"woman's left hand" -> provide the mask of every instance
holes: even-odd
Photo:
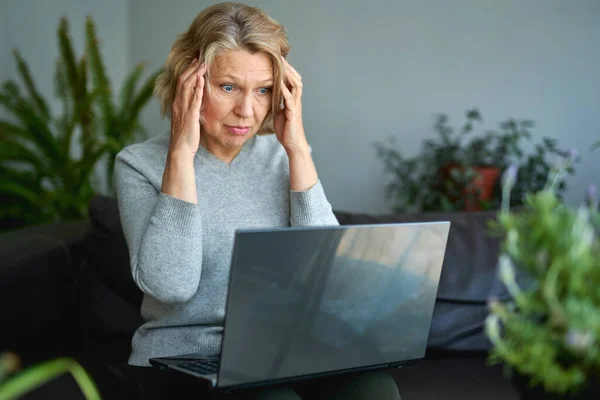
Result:
[[[285,68],[284,80],[281,86],[284,106],[275,119],[275,132],[280,142],[288,154],[298,152],[309,151],[309,147],[305,135],[302,118],[302,79],[299,73],[282,57]]]

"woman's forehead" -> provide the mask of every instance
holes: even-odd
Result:
[[[211,74],[215,77],[226,77],[248,81],[265,81],[272,80],[273,76],[273,67],[270,57],[264,53],[256,53],[252,54],[246,51],[228,51],[216,57],[211,66]]]

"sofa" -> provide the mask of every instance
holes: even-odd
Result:
[[[121,228],[116,199],[97,195],[90,203],[88,219],[26,228],[0,235],[0,301],[2,324],[0,330],[0,351],[16,352],[27,365],[58,356],[73,356],[90,372],[105,398],[117,398],[129,352],[131,336],[141,322],[139,310],[142,294],[132,280],[126,243]],[[451,228],[424,362],[394,373],[404,391],[420,398],[435,398],[435,389],[429,382],[460,374],[446,383],[452,385],[464,379],[464,390],[471,392],[473,385],[468,376],[488,374],[480,383],[483,391],[490,389],[489,398],[508,398],[502,394],[511,395],[510,384],[499,369],[487,367],[485,361],[490,345],[484,333],[484,321],[487,314],[487,299],[491,297],[504,298],[507,294],[495,273],[500,240],[488,234],[487,222],[496,216],[493,212],[374,215],[335,211],[341,225],[350,225],[449,220]],[[52,389],[60,393],[60,398],[83,398],[71,378],[63,377],[31,393],[27,398],[51,398]],[[407,384],[419,382],[430,396]],[[485,388],[486,379],[499,387]],[[457,398],[469,398],[465,393],[457,393]],[[453,398],[447,391],[443,398]]]

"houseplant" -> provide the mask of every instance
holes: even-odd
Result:
[[[70,373],[87,400],[98,400],[101,398],[98,390],[93,380],[77,361],[70,358],[59,358],[36,364],[19,372],[20,362],[18,357],[11,353],[0,354],[0,399],[10,400],[17,399],[50,381],[57,378],[63,374]]]
[[[95,193],[110,193],[111,170],[116,152],[135,139],[135,135],[142,130],[139,121],[139,113],[152,96],[154,80],[159,71],[154,73],[138,88],[144,66],[138,66],[129,74],[121,90],[121,101],[118,107],[113,104],[113,94],[101,57],[93,20],[89,16],[86,21],[86,52],[77,60],[72,46],[66,18],[61,18],[58,29],[59,57],[56,64],[55,77],[56,94],[62,104],[62,114],[53,116],[47,101],[39,92],[26,62],[15,49],[15,59],[23,87],[11,80],[5,81],[0,89],[0,104],[8,113],[8,117],[0,122],[0,230],[70,219],[80,219],[86,215],[89,201]],[[103,164],[109,181],[109,188],[100,187],[96,174]]]
[[[513,162],[519,165],[518,178],[514,192],[522,193],[526,190],[537,191],[544,185],[539,176],[546,176],[549,170],[552,156],[564,156],[567,152],[557,148],[556,140],[545,138],[535,146],[535,151],[526,155],[523,146],[523,140],[531,140],[531,130],[534,125],[533,121],[508,119],[500,123],[497,129],[491,129],[478,134],[475,130],[482,127],[483,117],[477,108],[468,110],[465,114],[466,122],[458,129],[450,126],[448,117],[443,114],[437,116],[434,125],[436,137],[424,141],[420,152],[413,157],[404,157],[395,137],[390,137],[386,143],[375,143],[377,155],[383,162],[386,169],[392,176],[392,180],[387,186],[387,196],[394,201],[394,212],[429,211],[467,211],[499,207],[501,195],[499,180],[500,172]],[[513,198],[513,205],[522,202],[522,196],[516,194]],[[560,182],[560,192],[566,188],[566,183]],[[569,171],[574,172],[573,165]]]
[[[490,313],[486,321],[486,332],[493,345],[490,355],[491,363],[505,363],[514,373],[524,398],[556,398],[560,395],[577,393],[583,398],[599,389],[600,371],[600,243],[599,235],[600,219],[595,187],[589,187],[587,204],[576,209],[566,206],[557,195],[558,185],[572,161],[566,157],[566,162],[552,169],[544,190],[526,194],[525,205],[517,212],[511,211],[509,199],[516,180],[516,167],[509,168],[503,179],[503,206],[492,226],[492,231],[503,236],[498,267],[500,276],[510,295],[510,301],[490,300]]]

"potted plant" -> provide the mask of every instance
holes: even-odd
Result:
[[[30,225],[85,218],[91,197],[96,193],[111,194],[111,181],[114,158],[120,149],[137,138],[137,134],[144,131],[139,122],[140,112],[151,98],[155,79],[160,70],[154,73],[140,85],[143,66],[139,65],[127,77],[120,93],[120,104],[114,104],[112,89],[101,58],[93,20],[89,16],[86,21],[86,41],[85,54],[77,60],[72,46],[66,17],[61,19],[58,29],[59,56],[55,73],[55,91],[62,104],[62,113],[56,116],[49,110],[48,103],[39,92],[27,64],[18,51],[14,53],[22,85],[9,79],[0,86],[0,104],[7,112],[8,117],[0,121],[0,231]],[[108,188],[101,187],[95,179],[98,167],[105,168],[108,180]],[[76,143],[81,151],[73,150]]]
[[[564,162],[551,170],[545,187],[540,191],[527,193],[524,206],[517,211],[510,210],[510,197],[517,178],[517,166],[508,168],[503,178],[503,205],[496,221],[492,222],[492,231],[503,236],[498,267],[500,276],[510,295],[509,301],[490,300],[490,313],[486,321],[486,332],[493,345],[490,355],[491,363],[505,363],[513,372],[513,381],[522,394],[522,398],[554,399],[569,395],[573,398],[593,398],[600,389],[600,241],[599,237],[600,217],[595,187],[590,185],[587,203],[578,208],[569,208],[557,195],[558,185],[573,161],[568,156]]]
[[[392,180],[387,186],[387,197],[394,199],[394,212],[435,211],[473,211],[500,207],[501,195],[499,175],[510,163],[519,165],[518,178],[512,204],[517,204],[522,201],[521,193],[540,190],[543,185],[540,176],[547,176],[553,156],[561,158],[568,152],[558,149],[556,140],[545,138],[535,146],[535,151],[526,155],[523,149],[523,141],[532,139],[530,131],[534,124],[531,120],[508,119],[500,123],[498,129],[493,129],[477,134],[473,132],[484,123],[482,116],[478,109],[472,109],[465,112],[466,122],[459,130],[450,126],[448,117],[443,114],[437,116],[434,125],[436,137],[424,141],[420,153],[410,158],[403,155],[395,137],[390,137],[387,143],[375,143],[377,155],[383,162],[386,169],[392,176]],[[566,188],[566,184],[561,182],[559,188],[560,192]],[[569,172],[575,171],[571,165]]]
[[[20,371],[20,360],[15,354],[11,353],[0,354],[0,399],[8,400],[21,398],[22,396],[55,379],[66,373],[70,373],[87,400],[99,400],[101,397],[96,385],[91,377],[79,363],[73,359],[66,357],[54,359],[36,364]]]

